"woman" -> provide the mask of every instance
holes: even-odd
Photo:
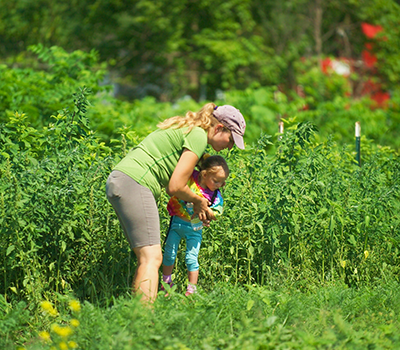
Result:
[[[107,197],[116,212],[126,237],[138,260],[138,264],[133,283],[133,291],[143,293],[142,300],[149,301],[155,301],[158,289],[158,271],[162,261],[159,214],[156,202],[163,187],[170,196],[175,196],[184,201],[193,203],[194,214],[198,215],[205,225],[209,225],[210,220],[214,220],[215,216],[210,208],[208,200],[193,193],[189,188],[187,184],[197,163],[204,152],[208,143],[217,152],[227,148],[231,149],[235,143],[239,148],[244,149],[243,137],[246,125],[243,117],[239,110],[230,105],[218,106],[212,103],[207,103],[197,113],[188,112],[185,117],[171,117],[158,125],[159,129],[149,135],[138,145],[129,152],[116,166],[108,178],[106,186]]]

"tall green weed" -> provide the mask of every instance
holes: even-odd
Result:
[[[398,233],[399,222],[400,159],[389,150],[382,150],[364,158],[364,163],[361,168],[354,162],[354,154],[347,148],[338,147],[334,142],[320,143],[313,142],[314,128],[310,123],[288,125],[284,135],[280,135],[275,156],[268,156],[265,150],[265,143],[260,139],[259,146],[241,153],[235,150],[228,155],[228,163],[233,171],[223,192],[226,202],[226,208],[223,219],[215,223],[210,230],[206,229],[203,248],[201,252],[202,268],[206,279],[223,279],[234,283],[265,284],[277,277],[308,289],[311,285],[341,280],[353,286],[369,282],[374,278],[394,273],[398,278],[399,250],[400,237]]]
[[[87,90],[83,89],[74,95],[75,105],[74,109],[61,111],[48,126],[40,130],[28,126],[25,115],[16,113],[3,127],[0,137],[1,147],[0,159],[1,163],[0,180],[1,195],[0,204],[2,278],[0,282],[1,293],[36,300],[42,298],[43,293],[74,289],[78,296],[92,298],[97,295],[98,289],[109,290],[110,294],[118,291],[114,284],[114,277],[119,275],[120,268],[126,270],[121,274],[126,275],[129,264],[119,261],[129,257],[125,243],[121,236],[119,225],[104,195],[105,180],[113,165],[113,159],[110,155],[110,149],[97,139],[88,127],[85,114],[88,102],[86,98]],[[119,251],[124,251],[125,255],[120,256]]]

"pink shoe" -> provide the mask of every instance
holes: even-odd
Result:
[[[193,294],[197,293],[197,289],[196,285],[194,285],[190,283],[189,282],[186,293],[185,294],[186,297],[192,294]]]

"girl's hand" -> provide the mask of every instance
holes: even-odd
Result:
[[[214,213],[209,207],[207,210],[207,219],[203,221],[203,225],[207,227],[210,226],[210,221],[212,220],[216,220],[216,218]]]

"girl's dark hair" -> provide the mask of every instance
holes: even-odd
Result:
[[[218,155],[213,155],[211,156],[207,154],[204,154],[201,158],[198,165],[200,171],[207,170],[217,166],[221,166],[225,172],[227,177],[229,176],[229,168],[226,161],[222,156]]]

